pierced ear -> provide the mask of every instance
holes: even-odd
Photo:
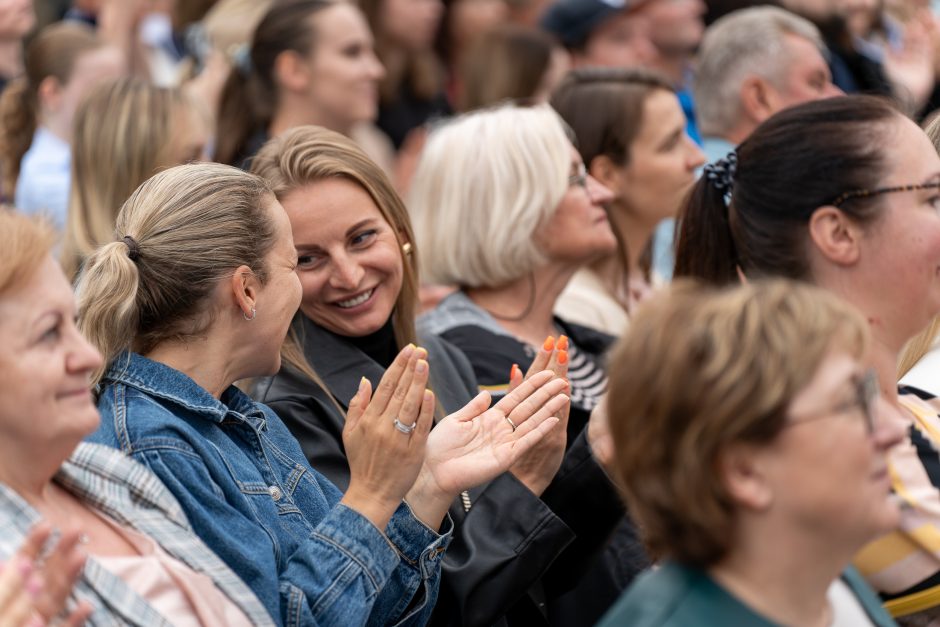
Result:
[[[612,161],[607,155],[598,155],[591,160],[588,169],[588,173],[595,179],[614,193],[615,197],[621,196],[621,187],[622,183],[619,166]]]
[[[290,91],[303,91],[308,87],[310,80],[310,74],[306,59],[293,50],[285,50],[277,55],[274,63],[273,74],[278,85]]]
[[[723,483],[730,496],[738,506],[747,509],[757,512],[765,511],[773,504],[774,496],[773,488],[763,470],[760,462],[761,448],[752,445],[736,444],[731,446],[721,454],[718,464],[718,469]]]
[[[739,95],[743,111],[755,124],[759,124],[771,116],[775,111],[773,102],[774,98],[770,85],[762,78],[752,76],[744,80],[741,85]]]
[[[856,263],[860,256],[859,245],[862,233],[861,228],[837,207],[828,205],[819,208],[810,216],[809,229],[810,240],[819,254],[829,261],[838,265],[847,266]]]
[[[233,273],[229,282],[232,293],[234,304],[245,318],[250,320],[254,318],[257,306],[260,287],[260,283],[255,275],[248,266],[242,265],[237,268]]]

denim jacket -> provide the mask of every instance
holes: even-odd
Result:
[[[181,372],[133,353],[120,356],[105,375],[99,390],[100,429],[88,439],[118,448],[153,470],[181,504],[196,534],[252,588],[272,616],[285,625],[422,625],[428,621],[438,592],[442,555],[451,537],[452,523],[447,517],[442,536],[420,523],[403,502],[383,534],[360,514],[340,504],[341,492],[309,465],[297,443],[277,415],[232,386],[218,400]]]

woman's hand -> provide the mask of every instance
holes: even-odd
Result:
[[[614,448],[613,439],[609,429],[609,423],[607,409],[607,398],[606,393],[591,412],[587,429],[587,440],[595,459],[602,468],[610,475],[611,465],[614,458]]]
[[[417,516],[433,527],[438,526],[450,503],[461,491],[489,481],[508,469],[522,456],[558,426],[557,414],[568,404],[568,397],[562,394],[568,384],[547,370],[536,374],[489,409],[490,396],[484,391],[460,410],[442,419],[428,438],[426,459],[414,487],[406,498]]]
[[[567,443],[567,427],[570,408],[569,402],[558,412],[559,425],[521,457],[510,469],[515,477],[536,495],[540,496],[552,481],[563,460]],[[567,383],[568,361],[568,338],[562,334],[556,342],[550,335],[546,340],[534,359],[528,371],[524,377],[518,366],[514,364],[510,377],[510,391],[516,388],[535,374],[547,369]]]
[[[79,546],[80,533],[76,531],[64,533],[49,553],[40,560],[43,549],[51,534],[50,525],[41,522],[32,529],[19,551],[0,569],[0,627],[21,627],[27,625],[42,625],[57,618],[65,609],[67,600],[84,565],[86,556]],[[83,600],[58,624],[67,627],[76,627],[83,624],[92,612],[92,606]]]
[[[426,388],[429,370],[425,350],[409,345],[402,350],[382,378],[373,397],[370,383],[363,378],[357,393],[350,402],[343,434],[343,440],[350,468],[350,485],[341,502],[364,516],[383,531],[405,495],[413,485],[423,463],[428,435],[433,420],[434,396]]]

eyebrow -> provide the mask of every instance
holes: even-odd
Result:
[[[359,221],[346,230],[345,236],[348,237],[352,236],[355,232],[364,227],[375,223],[377,219],[369,217]],[[324,249],[320,246],[316,244],[308,244],[300,243],[295,241],[295,248],[299,255],[303,253],[318,252],[322,252]]]
[[[346,235],[350,236],[360,229],[371,224],[375,222],[375,218],[366,218],[356,223],[352,226],[346,231]]]

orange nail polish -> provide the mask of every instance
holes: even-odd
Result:
[[[543,345],[543,349],[547,351],[549,351],[553,350],[554,346],[554,340],[553,336],[548,336],[545,341]]]
[[[568,339],[566,335],[561,335],[558,340],[557,345],[558,350],[568,350]]]
[[[512,369],[511,367],[510,380],[515,379],[517,375],[517,371],[521,370],[517,364],[513,364]]]
[[[568,354],[566,350],[559,350],[557,354],[557,362],[562,365],[568,364]]]

